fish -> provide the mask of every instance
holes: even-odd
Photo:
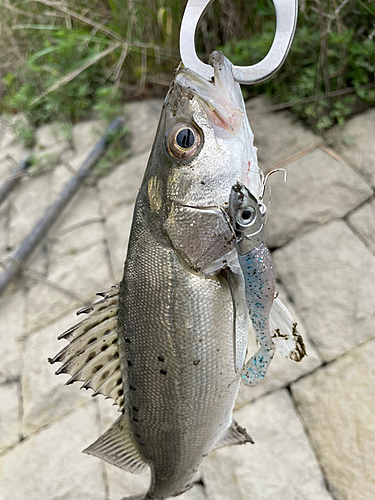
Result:
[[[233,236],[221,209],[228,206],[232,185],[240,180],[257,198],[262,190],[263,175],[257,164],[256,150],[239,84],[234,81],[231,63],[218,50],[209,57],[214,70],[214,79],[210,82],[183,65],[178,67],[165,100],[146,171],[136,200],[123,277],[120,283],[101,293],[97,302],[78,311],[89,316],[59,336],[69,342],[50,362],[62,364],[56,373],[70,373],[68,384],[81,380],[84,387],[113,400],[119,407],[120,415],[110,428],[84,451],[134,474],[151,468],[151,483],[147,492],[143,492],[136,498],[158,500],[177,496],[191,488],[202,460],[212,450],[228,445],[252,443],[252,438],[242,426],[234,420],[232,414],[245,360],[249,321],[244,294],[244,277],[236,259]]]
[[[228,210],[232,227],[235,237],[238,260],[244,276],[246,301],[259,349],[246,363],[242,371],[242,380],[246,385],[255,386],[265,377],[275,352],[275,346],[271,337],[269,316],[273,304],[275,292],[275,274],[270,253],[265,244],[265,229],[263,220],[266,210],[242,183],[238,182],[232,187]]]

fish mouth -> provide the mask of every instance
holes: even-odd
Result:
[[[224,137],[236,135],[240,130],[244,120],[245,112],[243,108],[242,94],[239,85],[234,80],[232,72],[232,64],[220,51],[216,51],[211,55],[210,62],[214,69],[214,81],[210,82],[188,68],[180,67],[177,71],[175,79],[177,83],[191,92],[201,104],[213,126],[216,134],[220,137]]]

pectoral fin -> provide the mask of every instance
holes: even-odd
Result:
[[[95,456],[104,460],[111,464],[129,472],[136,473],[144,472],[148,468],[148,464],[144,460],[138,449],[138,447],[134,440],[130,426],[129,418],[127,414],[123,414],[100,438],[82,452]]]
[[[214,445],[210,451],[221,448],[225,446],[232,445],[244,444],[249,443],[254,444],[254,442],[250,435],[247,433],[246,429],[242,427],[233,419],[231,426],[225,430],[225,432],[220,436],[218,441]]]

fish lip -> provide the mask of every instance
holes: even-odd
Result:
[[[215,71],[215,77],[218,81],[218,87],[213,83],[206,80],[198,74],[187,68],[182,68],[178,70],[174,81],[183,88],[194,96],[204,109],[215,130],[219,136],[236,135],[241,129],[245,116],[245,112],[243,108],[243,104],[240,100],[238,94],[238,89],[236,89],[234,79],[231,83],[228,78],[224,78],[227,87],[223,88],[223,82],[219,82],[219,75],[216,76],[219,71]],[[228,73],[228,66],[220,68]]]

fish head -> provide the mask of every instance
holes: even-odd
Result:
[[[221,209],[228,206],[231,188],[237,181],[241,181],[257,197],[261,194],[263,175],[257,164],[256,149],[253,145],[253,135],[246,114],[245,107],[239,84],[233,80],[232,65],[220,52],[213,52],[210,61],[214,69],[214,82],[209,82],[191,70],[180,65],[166,97],[160,122],[144,183],[151,215],[154,221],[157,213],[163,229],[163,234],[168,238],[176,253],[190,268],[208,274],[213,274],[225,266],[234,247],[233,236]]]
[[[232,186],[229,202],[228,212],[230,220],[230,224],[233,230],[235,237],[237,250],[239,254],[243,255],[248,253],[265,241],[263,216],[264,214],[263,207],[251,193],[246,186],[238,182]]]

